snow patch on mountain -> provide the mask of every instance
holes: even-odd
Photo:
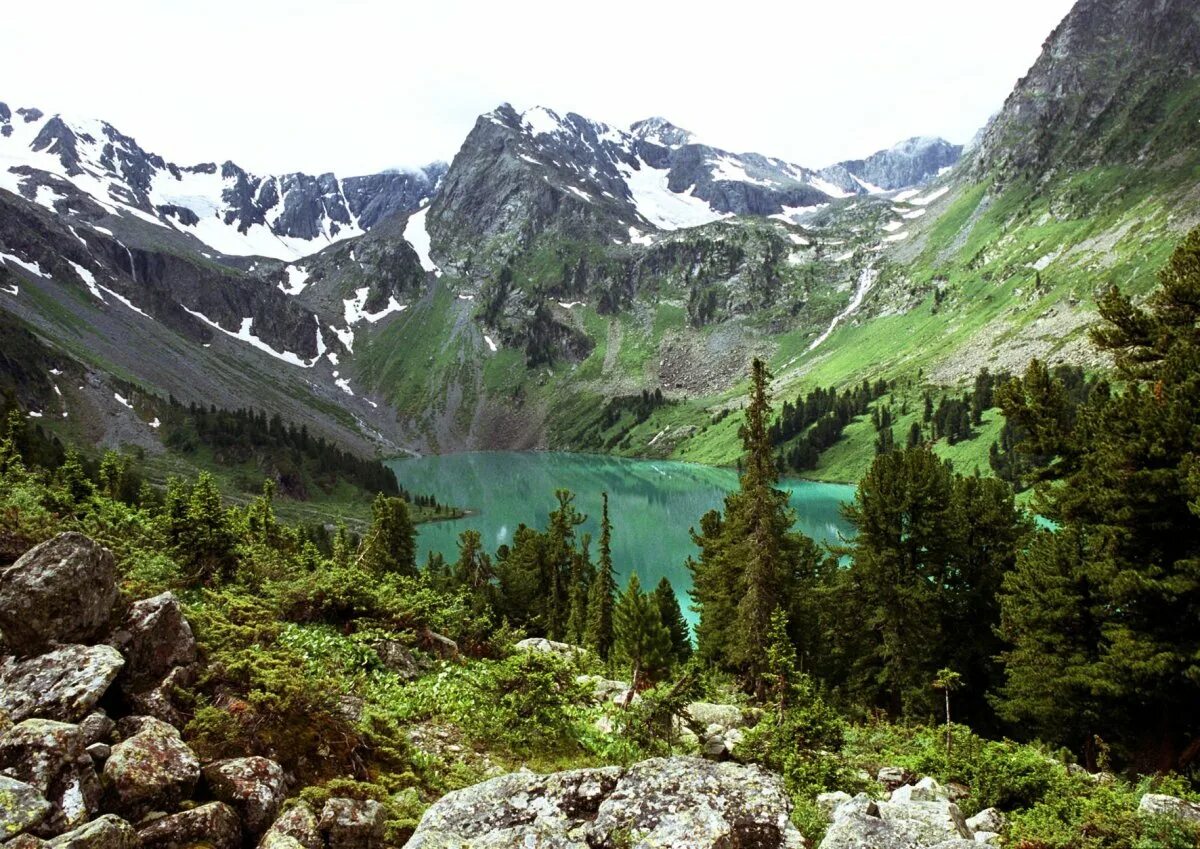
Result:
[[[440,278],[441,270],[433,261],[430,256],[431,245],[430,238],[426,225],[427,216],[429,209],[428,205],[409,215],[403,234],[403,237],[416,251],[422,267],[426,272],[431,272]]]
[[[318,323],[316,334],[318,353],[312,360],[306,360],[293,352],[276,350],[253,333],[253,317],[243,318],[238,331],[229,331],[216,322],[199,312],[182,305],[184,310],[207,325],[230,337],[246,343],[275,358],[293,365],[305,368],[311,368],[324,356],[326,349],[323,337]]]
[[[43,272],[39,263],[26,261],[12,254],[0,252],[0,261],[6,261],[14,264],[39,277],[48,278],[48,275]]]
[[[732,213],[719,213],[705,201],[692,195],[693,188],[686,192],[676,193],[671,191],[668,184],[670,170],[653,168],[643,160],[639,160],[637,168],[621,163],[619,169],[628,187],[638,214],[650,223],[663,230],[674,230],[698,226],[730,217]]]

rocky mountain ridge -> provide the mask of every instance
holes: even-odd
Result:
[[[437,162],[418,169],[341,178],[331,173],[312,175],[300,173],[257,176],[230,161],[180,166],[142,148],[135,140],[101,120],[76,120],[30,107],[11,108],[0,102],[0,186],[64,216],[98,212],[129,215],[155,225],[172,228],[219,253],[234,256],[260,256],[289,260],[315,252],[329,244],[359,235],[390,215],[416,209],[434,193],[447,166]]]

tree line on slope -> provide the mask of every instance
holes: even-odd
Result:
[[[786,501],[774,487],[765,369],[756,362],[743,436],[746,455],[740,490],[700,522],[693,594],[700,616],[696,647],[701,657],[742,677],[750,691],[764,693],[771,617],[781,615],[803,672],[844,705],[883,711],[892,717],[927,718],[937,710],[934,682],[945,669],[961,675],[960,715],[978,728],[1006,728],[1072,748],[1094,767],[1109,750],[1142,769],[1188,768],[1200,759],[1200,732],[1194,708],[1200,701],[1200,300],[1200,230],[1185,239],[1161,274],[1161,285],[1143,307],[1113,288],[1103,296],[1093,343],[1113,356],[1124,389],[1060,378],[1039,361],[997,389],[996,398],[1015,434],[1009,450],[1019,456],[1023,480],[1035,487],[1034,509],[1049,523],[1034,523],[1018,509],[1005,481],[958,475],[923,443],[879,454],[846,511],[856,535],[827,555],[794,530]]]

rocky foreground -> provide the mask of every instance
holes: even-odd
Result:
[[[279,763],[261,755],[203,762],[180,735],[188,714],[178,695],[195,681],[204,663],[178,600],[170,592],[128,604],[119,591],[113,556],[84,535],[67,533],[41,544],[0,573],[0,628],[6,653],[0,660],[0,841],[5,848],[64,847],[71,849],[239,849],[371,849],[385,846],[383,809],[377,801],[332,797],[317,809],[293,798],[301,788]],[[448,794],[428,808],[407,846],[413,849],[496,849],[515,846],[566,849],[678,847],[682,849],[778,849],[808,845],[791,820],[792,804],[780,779],[756,766],[731,762],[745,717],[733,706],[696,704],[688,707],[692,724],[708,730],[693,743],[707,757],[675,757],[543,775],[522,770]],[[884,768],[877,780],[891,791],[887,800],[832,792],[816,799],[830,822],[820,849],[955,849],[1002,842],[1006,817],[994,808],[965,819],[955,801],[968,790]],[[1173,797],[1149,794],[1142,798],[1143,811],[1200,822],[1200,807]],[[625,698],[623,682],[592,680],[601,698]],[[525,650],[562,651],[571,647],[532,640]]]

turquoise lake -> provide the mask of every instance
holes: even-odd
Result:
[[[442,502],[470,509],[474,514],[459,520],[419,525],[418,545],[422,562],[427,551],[438,551],[449,561],[456,559],[458,534],[469,528],[479,530],[490,553],[510,540],[519,523],[542,529],[555,502],[554,490],[563,487],[575,493],[578,509],[588,517],[581,530],[593,534],[592,554],[595,558],[603,491],[609,494],[614,565],[622,585],[626,576],[636,570],[644,586],[652,587],[665,575],[671,582],[690,621],[694,619],[687,595],[691,580],[685,561],[697,551],[688,533],[706,511],[721,506],[726,493],[737,488],[737,474],[732,470],[670,461],[622,459],[598,455],[543,452],[479,452],[389,460],[400,483],[412,493],[433,494]],[[797,527],[819,542],[834,542],[851,530],[839,512],[842,504],[853,498],[854,486],[787,479],[781,482],[797,515]]]

